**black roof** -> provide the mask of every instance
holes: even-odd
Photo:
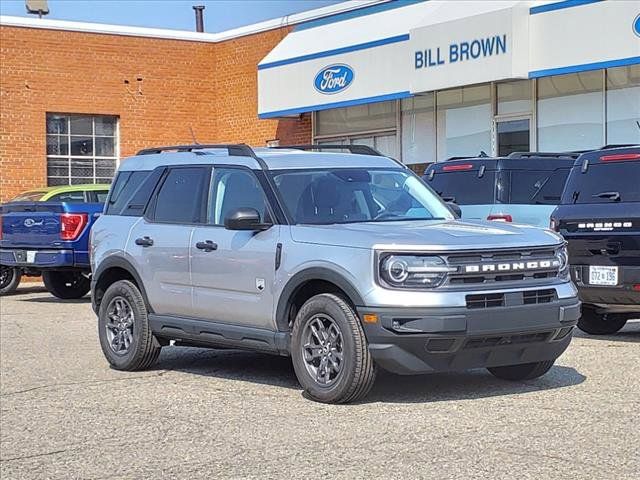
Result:
[[[455,171],[456,166],[471,165],[470,171],[475,171],[483,167],[487,170],[533,170],[537,169],[546,170],[554,170],[562,167],[569,168],[574,165],[574,161],[581,155],[579,153],[569,152],[552,153],[540,152],[517,152],[506,157],[458,157],[450,159],[444,162],[434,163],[429,166],[429,170],[435,170],[435,172],[449,171]]]

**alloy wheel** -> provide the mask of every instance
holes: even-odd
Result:
[[[329,315],[319,314],[311,318],[305,327],[303,334],[302,354],[307,372],[319,384],[326,387],[335,383],[340,375],[343,364],[343,339],[341,331],[337,324]]]
[[[110,347],[113,352],[119,355],[125,355],[129,352],[133,339],[134,314],[131,305],[127,299],[118,295],[112,299],[107,308],[107,320],[105,325],[107,338]]]

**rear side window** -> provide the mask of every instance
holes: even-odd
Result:
[[[571,204],[575,203],[582,204],[628,202],[640,202],[640,161],[629,161],[625,162],[618,162],[591,164],[586,172],[582,172],[580,167],[574,167],[571,171],[562,199],[562,204]]]
[[[560,203],[562,193],[570,168],[551,171],[516,170],[510,171],[510,190],[509,203],[514,204],[539,204],[556,205]]]
[[[432,188],[446,201],[452,201],[459,205],[493,204],[495,201],[496,179],[495,171],[486,171],[483,176],[479,178],[477,171],[465,171],[463,172],[439,172],[435,174],[431,180],[427,179],[427,184]]]
[[[43,191],[40,191],[36,192],[29,192],[21,194],[17,196],[10,201],[14,202],[38,201],[47,193]]]
[[[185,167],[183,168],[173,168],[169,170],[156,196],[154,207],[153,220],[159,222],[190,224],[202,222],[204,209],[203,194],[204,183],[208,176],[209,169],[205,167]]]
[[[106,214],[111,215],[121,215],[133,195],[149,175],[151,171],[121,171],[118,174],[111,188],[111,193],[106,210]]]
[[[85,203],[85,195],[84,191],[74,191],[72,192],[65,192],[54,195],[47,200],[49,202],[56,202],[77,203]]]

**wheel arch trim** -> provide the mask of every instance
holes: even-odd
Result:
[[[309,267],[295,274],[285,285],[278,299],[276,311],[276,326],[278,331],[289,331],[289,323],[287,317],[287,313],[291,304],[291,300],[305,283],[315,280],[327,281],[335,285],[345,293],[354,306],[360,306],[364,305],[364,300],[352,283],[341,274],[331,269],[322,267]]]

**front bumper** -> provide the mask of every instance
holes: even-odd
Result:
[[[30,249],[0,249],[0,264],[7,266],[36,270],[71,268],[84,268],[89,269],[89,263],[88,252],[76,251],[69,249],[42,249],[38,250]]]
[[[394,373],[403,374],[418,374],[437,371],[451,371],[553,360],[560,356],[569,345],[573,328],[580,316],[580,303],[577,298],[558,300],[550,303],[477,309],[462,307],[445,308],[359,307],[357,312],[361,315],[374,313],[378,315],[378,323],[363,323],[370,351],[379,366]]]

